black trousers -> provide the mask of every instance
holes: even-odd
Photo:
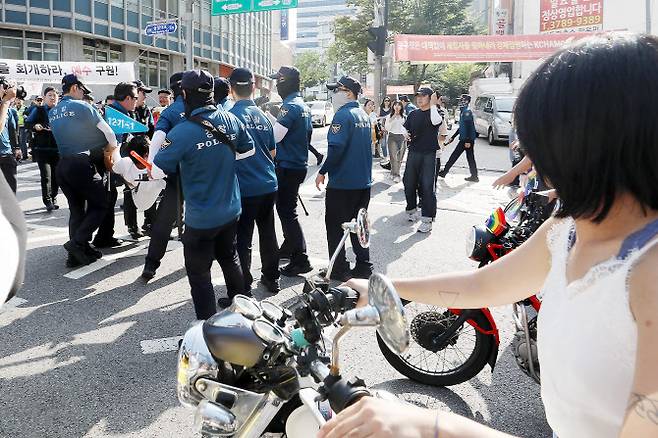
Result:
[[[291,253],[291,262],[295,264],[302,264],[307,262],[308,258],[306,254],[306,244],[302,229],[298,219],[297,207],[299,188],[304,181],[307,172],[306,169],[291,169],[276,167],[276,173],[278,184],[278,192],[276,202],[277,211],[282,227],[284,237],[284,241],[281,247],[283,251]]]
[[[124,202],[123,207],[125,223],[130,233],[131,231],[138,231],[137,208],[134,202],[131,188],[125,187],[123,191],[124,197]],[[144,227],[152,225],[154,221],[156,212],[156,204],[144,211]]]
[[[422,217],[431,218],[435,217],[436,213],[436,199],[435,188],[436,158],[435,153],[419,153],[410,151],[408,155],[403,180],[407,211],[416,209],[418,205],[418,199],[420,196],[421,212]]]
[[[107,202],[107,208],[106,213],[99,227],[96,235],[94,238],[94,242],[106,242],[114,237],[115,219],[115,209],[118,196],[118,191],[114,183],[110,182],[110,189],[108,190],[106,182],[104,189]]]
[[[341,226],[343,222],[349,222],[357,216],[358,211],[362,208],[368,208],[370,197],[370,188],[353,190],[326,188],[326,202],[325,223],[327,234],[329,257],[332,256],[339,244],[344,232]],[[369,249],[361,247],[356,235],[351,233],[351,245],[356,257],[356,264],[357,268],[364,268],[371,269],[372,265],[369,256]],[[345,250],[343,247],[337,256],[333,271],[335,273],[343,273],[348,272],[350,268],[345,255]]]
[[[219,227],[208,229],[196,229],[186,225],[183,237],[185,265],[197,319],[207,319],[216,313],[216,302],[211,277],[211,268],[213,260],[217,260],[221,266],[226,284],[229,298],[244,292],[244,281],[236,247],[237,220]]]
[[[446,174],[465,150],[469,167],[470,175],[473,177],[477,177],[478,175],[477,165],[475,159],[474,152],[475,140],[468,141],[471,143],[471,147],[467,148],[468,149],[464,148],[465,140],[460,140],[458,144],[455,148],[448,160],[443,170]]]
[[[249,290],[253,281],[253,277],[250,271],[251,267],[252,245],[254,226],[258,227],[259,245],[259,250],[261,261],[261,274],[268,279],[278,279],[280,275],[279,270],[279,264],[278,245],[275,228],[274,211],[274,205],[276,197],[276,192],[268,194],[241,198],[242,212],[238,222],[237,235],[237,249],[244,278],[245,290]]]
[[[49,156],[37,155],[37,162],[40,173],[41,182],[42,198],[43,201],[46,205],[50,202],[55,202],[59,191],[59,187],[56,174],[56,170],[59,160],[59,156],[54,154]]]
[[[93,233],[100,225],[106,215],[107,209],[107,194],[102,178],[90,162],[88,156],[83,154],[61,157],[56,169],[57,177],[60,186],[68,201],[70,213],[69,224],[69,233],[70,239],[79,244],[84,245],[90,241]]]
[[[149,245],[145,263],[147,267],[156,269],[160,266],[160,262],[164,256],[170,236],[173,227],[177,217],[178,207],[178,194],[177,183],[178,179],[177,174],[166,178],[166,183],[161,200],[157,207],[156,213],[152,225]]]
[[[17,162],[13,154],[0,156],[0,168],[7,182],[11,189],[15,194],[17,190],[17,182],[16,178],[17,174]]]

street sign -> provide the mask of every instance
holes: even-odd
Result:
[[[212,0],[212,10],[211,15],[222,15],[255,12],[260,12],[292,8],[296,8],[298,5],[298,0]]]
[[[145,30],[144,28],[145,35],[150,36],[161,34],[172,33],[176,32],[178,27],[176,21],[170,21],[166,22],[152,23],[146,25]]]

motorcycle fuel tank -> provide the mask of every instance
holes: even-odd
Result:
[[[214,315],[203,324],[203,335],[209,350],[215,359],[246,367],[252,367],[259,361],[267,345],[256,335],[253,329],[253,320],[249,319],[241,314],[227,309]]]

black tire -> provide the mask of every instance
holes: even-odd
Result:
[[[457,341],[464,335],[464,331],[472,332],[475,340],[472,352],[467,356],[457,347],[465,361],[452,369],[438,371],[439,363],[432,371],[428,362],[426,367],[418,366],[409,360],[420,355],[435,355],[439,360],[442,352],[444,361],[450,345],[435,352],[426,349],[417,343],[412,334],[409,349],[401,355],[397,354],[390,350],[377,333],[377,339],[380,350],[388,362],[399,372],[410,379],[433,386],[450,386],[465,382],[477,375],[486,365],[495,346],[495,340],[493,336],[484,334],[465,322],[460,330]],[[415,317],[421,313],[435,312],[440,317],[448,309],[416,303],[404,302],[409,328],[411,326]],[[490,328],[489,321],[482,311],[478,311],[474,319],[477,324],[486,330]]]
[[[487,138],[488,141],[490,145],[494,145],[496,141],[493,134],[493,129],[490,127],[488,131]]]

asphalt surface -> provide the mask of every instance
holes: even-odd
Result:
[[[104,251],[105,258],[88,267],[71,270],[65,267],[68,210],[63,194],[59,198],[61,209],[47,214],[41,203],[38,169],[34,163],[20,164],[18,196],[29,227],[26,283],[18,297],[0,311],[0,437],[171,437],[192,436],[193,412],[180,406],[175,396],[176,370],[175,342],[194,318],[180,242],[172,241],[155,278],[147,284],[138,279],[142,269],[147,241],[129,242],[119,248]],[[432,234],[420,234],[405,219],[403,186],[389,181],[384,170],[375,164],[370,214],[372,225],[371,256],[377,270],[393,277],[421,275],[475,267],[465,256],[464,237],[471,226],[484,220],[484,215],[508,199],[508,192],[491,190],[491,182],[510,165],[506,146],[489,146],[479,139],[475,151],[481,171],[481,183],[473,184],[462,180],[468,174],[464,156],[438,186],[439,210]],[[547,437],[552,435],[545,419],[538,386],[518,369],[509,347],[514,331],[509,307],[492,309],[501,334],[500,354],[493,373],[488,366],[471,381],[448,388],[436,388],[409,381],[389,366],[377,348],[373,330],[352,331],[341,344],[343,375],[361,377],[372,387],[390,390],[412,403],[456,412],[504,431],[524,437]],[[313,265],[317,268],[327,264],[323,195],[313,186],[317,167],[312,165],[301,192],[310,216],[300,215]],[[271,300],[281,303],[291,303],[302,287],[302,279],[283,278],[285,290]],[[224,280],[216,263],[212,270],[217,297],[225,294]],[[315,130],[314,143],[321,152],[326,151],[326,128]],[[117,207],[116,236],[127,236],[121,210]],[[258,278],[259,258],[254,254],[253,273]],[[267,297],[261,289],[254,289],[255,297]]]

